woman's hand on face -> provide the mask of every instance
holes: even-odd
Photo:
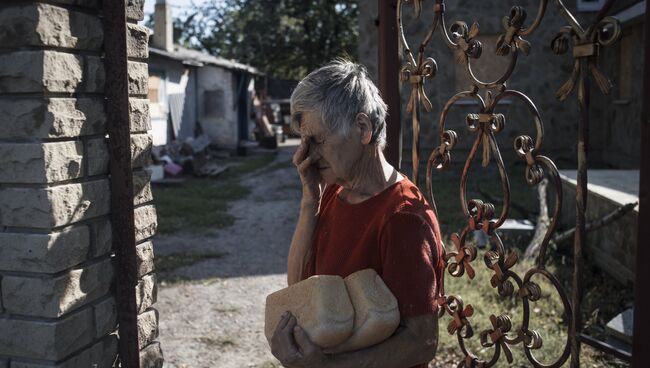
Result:
[[[304,330],[298,325],[296,319],[290,312],[286,312],[281,319],[277,326],[271,341],[271,349],[272,353],[285,367],[294,368],[315,368],[322,367],[326,359],[325,355],[320,348],[311,341]]]
[[[293,157],[293,163],[297,168],[303,187],[303,201],[307,201],[311,203],[319,203],[323,186],[321,182],[322,180],[317,164],[320,156],[314,149],[310,149],[311,145],[307,137],[302,137],[300,146],[299,146]]]

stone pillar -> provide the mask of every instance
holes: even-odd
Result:
[[[116,315],[114,292],[114,272],[110,217],[109,163],[104,106],[103,30],[100,0],[48,0],[48,2],[0,2],[0,367],[22,368],[59,367],[111,367],[117,356]],[[151,137],[147,95],[148,31],[135,23],[143,18],[143,0],[127,0],[130,102],[139,272],[138,298],[140,342],[144,367],[162,367],[162,354],[157,341],[157,312],[151,307],[156,298],[152,243],[148,239],[155,233],[156,221],[148,174],[144,168],[150,160]]]

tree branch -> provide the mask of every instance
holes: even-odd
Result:
[[[633,202],[622,206],[611,212],[599,219],[590,222],[585,225],[585,232],[593,231],[603,227],[617,220],[630,211],[635,208],[638,202]],[[576,232],[576,228],[574,227],[552,238],[552,242],[556,244],[568,239]]]
[[[550,222],[548,214],[548,207],[546,194],[547,194],[548,179],[544,178],[537,187],[540,211],[536,223],[535,231],[532,239],[529,243],[524,254],[524,257],[529,259],[534,257],[543,241],[543,240],[547,233]]]

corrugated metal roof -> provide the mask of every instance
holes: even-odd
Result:
[[[153,47],[149,49],[150,53],[160,56],[184,62],[192,65],[205,64],[213,65],[233,70],[245,71],[251,74],[260,75],[264,74],[254,67],[231,60],[211,55],[202,51],[190,49],[175,45],[175,52],[168,52],[164,50]]]

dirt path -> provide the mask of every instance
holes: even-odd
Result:
[[[234,225],[206,235],[182,234],[159,236],[154,241],[157,256],[180,252],[193,253],[223,253],[221,257],[202,260],[192,265],[176,269],[171,276],[188,280],[182,282],[163,284],[159,287],[157,307],[160,315],[160,340],[163,347],[166,367],[216,367],[220,368],[261,367],[269,368],[281,366],[271,354],[263,332],[265,295],[286,286],[286,258],[297,217],[301,192],[299,178],[289,160],[296,147],[282,147],[274,162],[265,168],[252,173],[242,178],[242,184],[253,190],[247,198],[232,203],[230,211],[236,218]]]

